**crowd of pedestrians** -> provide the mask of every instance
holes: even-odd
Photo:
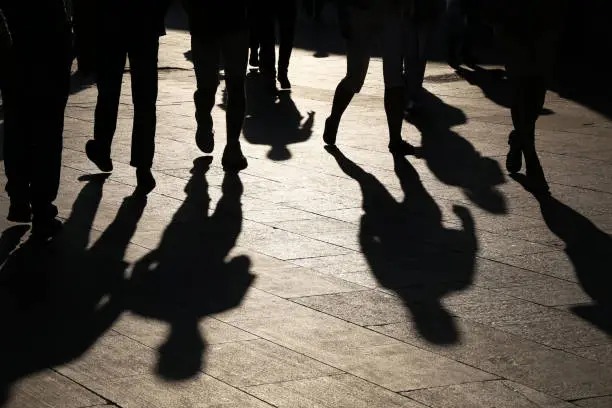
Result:
[[[75,53],[80,67],[95,74],[98,92],[93,137],[86,145],[86,155],[103,172],[112,172],[111,149],[116,126],[124,67],[129,59],[134,111],[130,165],[135,168],[137,179],[136,195],[145,196],[157,186],[151,171],[155,151],[157,83],[158,38],[165,34],[164,19],[172,0],[73,0],[69,11],[64,0],[0,0],[0,84],[4,101],[5,131],[4,150],[8,193],[11,203],[8,217],[12,222],[33,222],[33,234],[45,239],[51,238],[60,227],[54,202],[59,187],[64,113],[68,97],[72,61]],[[407,111],[415,111],[420,106],[429,40],[434,29],[443,18],[447,19],[449,64],[454,67],[464,64],[473,64],[471,20],[476,15],[494,28],[505,50],[508,75],[512,85],[512,118],[514,129],[510,135],[506,167],[511,173],[521,170],[523,158],[534,192],[546,193],[548,188],[535,148],[535,125],[544,102],[547,75],[550,71],[564,16],[563,1],[541,0],[492,1],[464,0],[335,0],[340,29],[346,41],[346,74],[336,88],[323,136],[326,145],[335,145],[343,113],[363,86],[374,44],[382,44],[384,83],[384,102],[389,134],[389,151],[394,155],[411,155],[415,148],[402,138],[402,125]],[[258,68],[268,91],[291,88],[289,70],[299,7],[295,0],[182,0],[188,18],[197,87],[194,94],[197,128],[194,141],[203,153],[212,153],[215,146],[214,122],[211,115],[219,82],[219,69],[223,66],[227,96],[226,115],[227,141],[222,158],[223,168],[230,173],[240,171],[248,166],[240,144],[246,106],[245,79],[248,64]],[[315,19],[319,19],[325,2],[321,0],[304,0],[304,8]],[[275,49],[277,39],[280,46],[278,58]]]

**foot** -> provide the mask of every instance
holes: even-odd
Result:
[[[103,172],[113,172],[113,165],[112,161],[110,157],[110,153],[102,150],[99,144],[96,140],[89,140],[86,144],[86,154],[90,161],[91,161]]]
[[[288,78],[287,74],[279,74],[278,79],[281,89],[291,89],[291,84]]]
[[[529,153],[525,152],[526,171],[526,175],[529,182],[529,186],[531,191],[536,195],[546,195],[550,194],[550,189],[546,179],[537,154],[534,152]]]
[[[196,134],[196,143],[199,149],[204,153],[209,154],[213,152],[214,148],[214,137],[213,122],[212,118],[209,113],[208,117],[203,120],[198,121],[198,124]]]
[[[259,67],[260,63],[259,60],[259,56],[257,52],[251,52],[249,60],[249,65],[253,67]]]
[[[390,152],[394,155],[404,156],[409,155],[414,155],[416,150],[415,150],[414,146],[404,140],[400,139],[400,140],[390,142],[388,146]]]
[[[52,240],[61,230],[63,225],[61,221],[55,218],[38,221],[39,220],[34,219],[32,226],[32,236],[37,240],[46,242]]]
[[[332,146],[335,145],[339,124],[339,123],[334,122],[331,118],[327,118],[325,122],[325,127],[323,135],[323,139],[326,145]]]
[[[510,145],[510,149],[507,155],[506,162],[506,167],[507,171],[511,174],[517,173],[521,170],[522,166],[522,158],[523,152],[518,146],[514,146]]]
[[[137,182],[137,186],[134,192],[134,196],[142,197],[148,195],[156,186],[156,182],[152,174],[150,169],[146,168],[146,169],[136,169]]]
[[[225,145],[226,146],[223,153],[222,162],[222,166],[225,171],[230,172],[238,172],[247,168],[248,164],[247,160],[242,153],[241,148],[239,143]]]
[[[20,223],[27,223],[31,222],[32,218],[32,212],[30,204],[27,202],[15,201],[11,201],[7,218],[8,221]]]

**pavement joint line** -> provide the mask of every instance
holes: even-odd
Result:
[[[117,403],[105,397],[101,394],[97,392],[83,384],[68,376],[62,373],[53,367],[49,367],[49,370],[73,383],[86,390],[92,394],[105,401],[107,405],[109,404],[114,406],[121,407]],[[93,406],[102,406],[105,404],[98,404]]]

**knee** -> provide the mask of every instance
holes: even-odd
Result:
[[[365,81],[365,74],[360,74],[362,73],[356,74],[348,73],[341,82],[341,86],[345,89],[353,93],[359,93],[361,90]]]

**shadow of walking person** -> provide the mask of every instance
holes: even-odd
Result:
[[[565,251],[572,263],[579,282],[585,292],[594,300],[592,305],[573,306],[572,310],[581,317],[591,322],[612,335],[612,237],[600,229],[587,218],[550,195],[535,195],[539,202],[542,215],[545,222],[550,230],[565,243]],[[525,175],[517,174],[512,177],[528,190],[529,185]]]
[[[314,123],[315,112],[308,112],[307,118],[301,114],[291,97],[291,93],[287,91],[280,91],[276,97],[264,89],[265,85],[258,74],[249,74],[246,84],[247,100],[247,114],[244,125],[243,131],[245,139],[251,144],[271,146],[266,156],[271,160],[278,161],[289,160],[292,156],[288,146],[294,144],[305,142],[311,137]]]
[[[417,115],[411,116],[409,121],[420,131],[422,138],[422,147],[416,154],[425,159],[429,168],[439,180],[448,185],[459,187],[470,200],[481,208],[489,212],[497,214],[504,214],[507,210],[504,195],[497,189],[498,185],[505,183],[505,177],[499,165],[495,160],[482,156],[471,143],[452,130],[452,127],[468,122],[466,116],[460,109],[450,106],[434,95],[425,91],[423,95],[423,111]]]
[[[84,354],[112,325],[123,310],[121,292],[127,265],[124,261],[125,251],[140,219],[146,204],[144,199],[127,198],[122,204],[114,220],[95,242],[90,247],[90,232],[101,200],[105,174],[86,178],[87,184],[80,192],[62,232],[51,244],[44,246],[30,239],[12,254],[0,273],[3,278],[0,284],[0,296],[6,303],[0,312],[7,332],[12,335],[0,338],[0,396],[3,389],[7,400],[10,384],[32,373],[70,362]],[[0,407],[5,402],[0,398]]]
[[[450,313],[442,305],[442,298],[453,292],[465,289],[471,285],[473,279],[475,258],[478,247],[473,218],[465,207],[455,206],[454,211],[462,224],[462,230],[447,229],[443,225],[440,209],[421,183],[418,174],[405,158],[395,157],[395,170],[405,195],[404,202],[397,202],[380,181],[344,156],[337,148],[327,147],[328,152],[333,155],[343,172],[358,182],[362,190],[364,214],[361,219],[359,239],[361,248],[375,277],[380,285],[395,292],[403,301],[410,312],[417,330],[426,340],[436,344],[452,344],[459,341],[459,334]]]
[[[130,309],[137,314],[169,323],[171,331],[165,343],[160,347],[157,374],[169,380],[179,380],[193,377],[202,367],[205,342],[200,333],[198,321],[205,316],[227,310],[239,305],[253,280],[253,275],[249,272],[250,259],[243,255],[228,260],[227,256],[234,246],[242,228],[241,198],[243,187],[237,174],[226,171],[222,185],[222,195],[212,215],[208,216],[210,204],[206,174],[211,161],[209,156],[195,159],[191,177],[185,189],[187,197],[164,232],[159,247],[136,263],[130,282]]]

